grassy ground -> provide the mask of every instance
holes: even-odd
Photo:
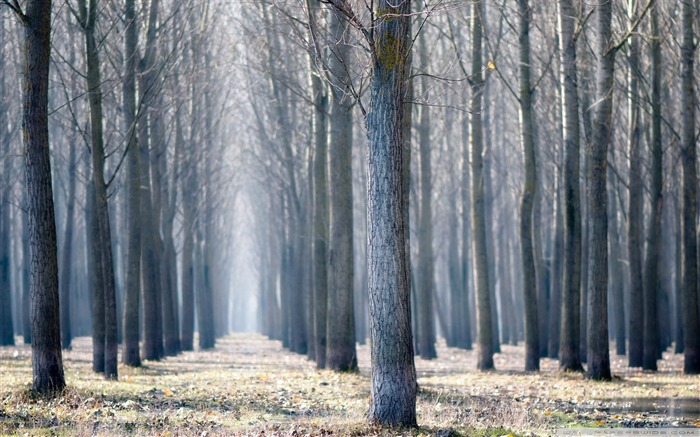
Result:
[[[187,353],[158,362],[149,362],[137,369],[120,366],[120,382],[107,382],[91,371],[90,339],[75,339],[73,350],[64,354],[68,388],[61,398],[47,400],[33,397],[29,390],[31,375],[30,349],[26,346],[0,348],[0,434],[61,435],[355,435],[552,435],[558,427],[583,426],[606,427],[635,426],[700,426],[700,377],[681,376],[681,357],[668,354],[660,364],[660,371],[654,374],[642,373],[625,367],[625,357],[613,361],[614,381],[605,383],[586,381],[578,374],[560,374],[555,360],[543,359],[541,373],[522,373],[523,347],[506,346],[495,358],[498,371],[487,373],[475,372],[475,353],[438,346],[439,359],[431,361],[416,359],[419,381],[418,413],[419,430],[397,430],[366,426],[364,418],[369,402],[369,353],[366,345],[359,348],[360,374],[342,374],[316,370],[314,364],[304,357],[284,351],[279,344],[253,334],[236,334],[219,341],[213,351]]]

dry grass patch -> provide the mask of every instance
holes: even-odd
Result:
[[[543,360],[542,372],[535,374],[521,372],[523,347],[503,346],[503,353],[496,356],[497,372],[481,373],[475,371],[475,353],[438,346],[439,359],[430,361],[416,360],[420,388],[417,407],[420,429],[406,430],[374,427],[366,424],[365,417],[369,400],[369,352],[366,346],[359,346],[360,373],[340,374],[324,370],[320,371],[306,358],[283,350],[280,344],[253,334],[235,334],[219,341],[216,350],[186,353],[157,362],[146,362],[142,368],[119,367],[120,382],[109,382],[91,371],[90,338],[75,339],[73,351],[65,352],[66,377],[69,387],[60,397],[51,400],[35,397],[30,392],[30,351],[27,345],[0,349],[0,434],[59,435],[411,435],[550,435],[558,426],[620,426],[695,425],[696,418],[685,419],[662,414],[616,413],[610,409],[627,399],[697,399],[700,378],[680,376],[678,356],[668,356],[658,374],[645,374],[624,368],[622,361],[616,361],[614,371],[619,378],[610,383],[593,383],[576,374],[559,374],[555,361]]]

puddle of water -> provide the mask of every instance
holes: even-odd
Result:
[[[675,418],[696,419],[700,419],[700,398],[629,398],[627,399],[616,399],[608,403],[602,408],[597,409],[611,413],[646,413],[656,415],[661,415]]]

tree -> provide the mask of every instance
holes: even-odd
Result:
[[[642,134],[638,96],[638,87],[640,67],[639,62],[639,44],[637,36],[632,36],[629,41],[628,56],[629,71],[628,76],[628,131],[629,173],[628,232],[628,255],[630,278],[628,340],[629,345],[628,364],[632,367],[638,367],[642,365],[643,346],[643,278],[642,274],[643,242],[643,192],[642,169]],[[637,0],[629,0],[630,21],[637,18]]]
[[[377,6],[373,34],[372,68],[370,90],[370,105],[366,121],[368,141],[368,265],[372,380],[368,418],[371,423],[411,426],[416,426],[416,378],[410,320],[410,277],[405,248],[408,225],[404,220],[404,169],[402,127],[403,118],[409,41],[408,37],[410,1],[403,1],[395,5],[386,0],[379,0]]]
[[[612,114],[612,99],[614,71],[614,57],[615,53],[612,43],[611,23],[612,17],[612,2],[605,0],[600,0],[596,7],[596,36],[595,53],[598,58],[596,73],[596,103],[593,108],[593,140],[589,147],[589,159],[588,178],[589,182],[588,203],[591,230],[590,245],[590,263],[588,285],[588,322],[587,359],[588,365],[587,378],[607,380],[611,379],[608,341],[607,295],[608,269],[608,251],[607,192],[606,188],[607,176],[607,159],[611,128]]]
[[[689,0],[683,0],[682,5],[682,28],[683,34],[681,50],[681,153],[683,166],[682,197],[683,281],[683,297],[684,367],[685,374],[700,374],[700,323],[698,313],[698,247],[696,226],[697,214],[697,146],[695,120],[694,68],[695,52],[693,21],[693,3]]]
[[[78,0],[78,11],[76,16],[84,33],[87,64],[86,84],[90,110],[91,148],[93,179],[95,186],[95,207],[97,226],[99,231],[96,248],[101,254],[103,289],[101,293],[96,293],[94,306],[104,305],[104,371],[106,379],[117,379],[117,327],[115,282],[111,231],[107,197],[107,186],[105,182],[104,172],[105,150],[104,152],[101,78],[99,52],[99,47],[95,33],[97,14],[98,0],[90,0],[88,5],[85,0]],[[102,296],[102,301],[97,298]]]
[[[313,194],[314,198],[313,223],[313,255],[314,325],[315,357],[318,368],[324,368],[326,364],[328,297],[328,246],[327,242],[329,234],[328,179],[328,119],[327,115],[328,107],[328,99],[319,70],[316,66],[314,57],[310,55],[310,75],[312,95],[314,103],[313,123],[314,143],[315,147],[313,169]],[[310,0],[307,1],[310,36],[315,43],[316,19],[319,12],[311,9]]]
[[[343,40],[350,24],[336,11],[331,11],[329,34],[335,43],[330,58],[330,68],[332,79],[332,95],[330,113],[330,244],[328,252],[328,297],[326,366],[332,370],[351,371],[357,369],[357,360],[355,348],[355,335],[353,289],[354,282],[353,231],[352,154],[352,96],[349,83],[350,77],[347,65],[350,59],[351,46]]]
[[[68,161],[68,194],[66,210],[66,217],[62,252],[61,269],[59,288],[61,306],[60,307],[61,331],[62,348],[70,351],[72,339],[70,309],[71,285],[71,271],[73,267],[72,263],[74,218],[77,178],[76,179],[77,160],[76,153],[77,145],[71,143]]]
[[[159,264],[156,254],[156,238],[160,230],[156,228],[153,207],[153,198],[150,149],[156,141],[153,137],[149,123],[151,116],[155,111],[152,106],[159,89],[157,81],[158,71],[156,59],[157,49],[156,43],[159,0],[152,0],[149,6],[144,56],[139,63],[139,116],[137,120],[140,170],[140,200],[141,246],[144,326],[143,331],[143,358],[149,360],[159,360],[163,355],[163,350],[161,292],[161,282]]]
[[[471,2],[471,25],[472,39],[471,44],[472,63],[470,115],[470,128],[472,187],[471,220],[474,251],[475,280],[475,290],[477,302],[477,321],[478,353],[477,366],[479,370],[489,370],[494,368],[490,283],[488,266],[484,185],[482,106],[482,99],[485,84],[483,74],[482,45],[483,37],[482,6],[480,2]]]
[[[0,130],[0,148],[2,155],[2,173],[0,177],[0,300],[1,304],[0,309],[0,345],[14,345],[14,338],[12,312],[11,278],[10,274],[12,262],[10,233],[11,229],[11,210],[10,203],[11,181],[10,140],[9,142],[8,128],[3,126]],[[6,119],[8,110],[5,81],[3,77],[0,81],[0,119]],[[0,71],[4,72],[6,55],[4,47],[0,47]],[[4,21],[0,23],[0,38],[6,38],[5,23]]]
[[[561,69],[560,79],[562,102],[562,124],[564,132],[565,154],[564,177],[564,209],[565,213],[564,260],[564,276],[562,292],[562,313],[560,343],[560,370],[582,371],[579,349],[581,274],[582,234],[581,220],[580,179],[579,173],[580,157],[579,113],[576,61],[576,40],[574,36],[576,21],[576,14],[571,0],[559,0],[559,26]]]
[[[123,102],[124,126],[127,137],[127,213],[128,217],[127,242],[126,286],[124,296],[123,347],[122,359],[123,363],[130,366],[141,366],[139,347],[140,332],[139,319],[141,280],[141,250],[139,218],[140,204],[140,176],[139,147],[136,132],[136,78],[138,33],[135,10],[135,0],[125,0],[124,9],[124,17],[126,25],[125,36],[124,76],[122,92]]]
[[[18,2],[4,2],[18,17],[24,29],[23,115],[22,123],[25,151],[25,173],[28,196],[28,224],[30,252],[30,283],[32,331],[32,389],[45,395],[62,391],[65,385],[61,348],[59,308],[57,245],[49,150],[48,121],[48,94],[51,39],[51,0],[27,0],[23,12]]]
[[[521,140],[523,148],[525,167],[525,181],[521,197],[520,225],[521,245],[524,281],[525,317],[525,330],[526,352],[525,367],[527,371],[539,370],[539,358],[540,354],[537,309],[537,282],[534,259],[533,234],[533,209],[537,188],[537,168],[533,127],[532,92],[530,82],[530,43],[529,34],[531,15],[531,11],[527,0],[518,0],[519,19],[519,92]]]
[[[432,211],[432,187],[430,125],[430,110],[429,105],[422,105],[420,109],[420,116],[418,129],[419,133],[420,167],[420,183],[419,248],[417,276],[417,305],[419,337],[418,352],[423,359],[433,359],[437,357],[435,345],[435,326],[433,303],[436,291],[434,273],[433,238]],[[425,33],[421,32],[419,36],[419,58],[422,68],[426,69],[428,65],[427,42]],[[428,78],[424,74],[421,78],[421,92],[428,96]]]
[[[661,229],[663,199],[662,195],[663,183],[663,164],[661,128],[662,117],[661,112],[661,44],[658,26],[658,4],[651,12],[652,39],[651,44],[651,59],[653,68],[651,90],[652,121],[651,138],[651,215],[646,248],[645,265],[643,280],[644,315],[643,370],[657,370],[658,340],[658,328],[657,297],[659,288],[660,274]]]

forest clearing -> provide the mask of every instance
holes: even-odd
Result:
[[[53,400],[32,397],[29,390],[31,378],[30,350],[27,346],[0,347],[0,434],[28,435],[416,435],[553,435],[559,427],[700,427],[700,400],[697,396],[700,377],[681,375],[682,355],[666,354],[655,374],[628,368],[624,359],[613,359],[613,382],[587,382],[580,373],[560,373],[556,360],[543,359],[540,373],[522,372],[523,346],[502,346],[503,352],[495,355],[496,372],[476,372],[476,352],[446,347],[443,341],[438,342],[439,360],[416,359],[419,387],[417,407],[419,429],[392,429],[367,425],[365,417],[369,402],[369,347],[358,346],[359,374],[317,370],[314,362],[283,349],[278,341],[270,341],[257,334],[233,334],[220,340],[214,350],[184,353],[161,361],[146,362],[141,368],[120,367],[121,381],[108,381],[90,370],[91,355],[90,338],[75,338],[73,351],[63,352],[69,389]]]

